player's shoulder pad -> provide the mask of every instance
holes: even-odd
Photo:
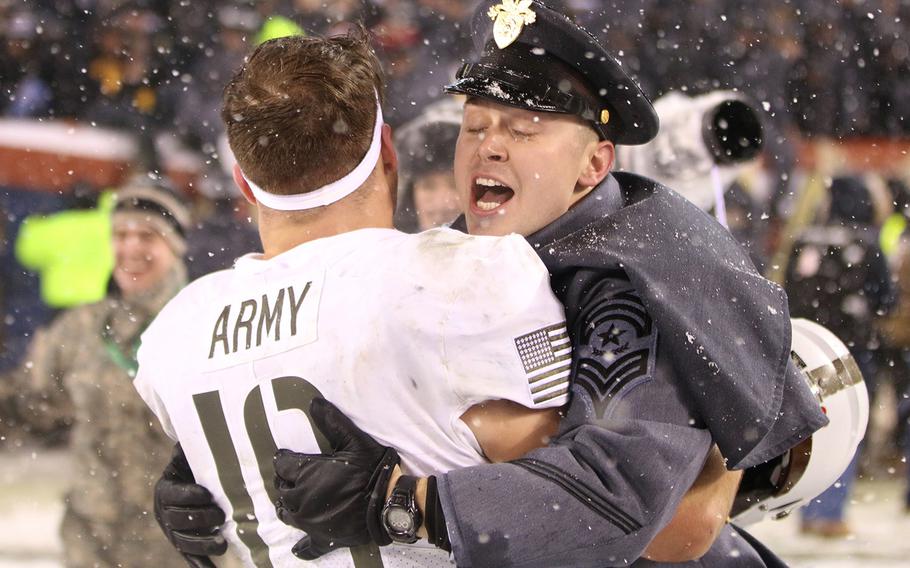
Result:
[[[521,235],[513,234],[502,236],[476,236],[445,228],[439,228],[420,233],[418,249],[419,262],[436,265],[443,273],[466,276],[477,272],[484,273],[491,271],[512,273],[517,279],[520,275],[537,276],[548,273],[545,266],[529,243]]]

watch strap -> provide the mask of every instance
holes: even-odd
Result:
[[[425,511],[425,524],[428,535],[428,542],[439,548],[448,552],[452,550],[443,509],[438,495],[437,484],[437,478],[434,476],[429,476],[427,483],[427,489]]]
[[[418,481],[418,477],[407,475],[400,475],[392,492],[393,496],[396,492],[401,493],[409,493],[416,504],[416,492]]]

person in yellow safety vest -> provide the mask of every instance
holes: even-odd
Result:
[[[15,244],[15,256],[24,267],[39,273],[41,298],[49,307],[60,309],[100,301],[105,295],[113,266],[111,250],[111,225],[110,218],[114,203],[114,195],[110,192],[104,192],[97,198],[97,207],[74,209],[46,215],[32,215],[25,219],[19,231]]]
[[[286,17],[278,15],[274,15],[267,18],[255,38],[255,44],[258,45],[266,41],[282,37],[301,35],[306,35],[306,32],[300,26],[290,19]]]
[[[910,189],[901,179],[893,178],[888,181],[888,186],[891,193],[894,211],[883,223],[880,233],[880,245],[882,250],[890,260],[897,251],[902,237],[908,228],[908,218],[910,218]]]

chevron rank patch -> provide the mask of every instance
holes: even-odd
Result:
[[[545,402],[568,393],[568,383],[571,366],[571,356],[572,348],[565,321],[521,336],[514,340],[521,361],[527,374],[532,399],[535,404]]]
[[[580,353],[576,379],[576,383],[589,394],[598,418],[603,418],[615,397],[624,389],[641,380],[647,380],[653,373],[656,356],[657,331],[641,299],[633,289],[619,291],[593,304],[583,317],[586,324],[584,333],[579,337]]]

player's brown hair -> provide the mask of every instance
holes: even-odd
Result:
[[[244,174],[254,183],[272,193],[288,195],[307,192],[339,179],[351,171],[365,155],[371,142],[376,116],[376,96],[382,97],[382,75],[380,65],[369,43],[366,31],[361,27],[346,35],[327,38],[295,36],[270,40],[260,45],[225,88],[222,115],[231,148]]]

